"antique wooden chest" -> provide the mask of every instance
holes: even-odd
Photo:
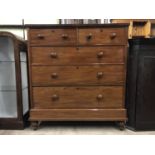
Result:
[[[98,25],[28,25],[28,40],[29,70],[30,94],[31,99],[30,116],[30,120],[34,129],[36,129],[39,121],[115,121],[120,122],[120,128],[124,127],[124,123],[127,119],[125,105],[124,106],[125,98],[126,69],[127,49],[127,37],[128,33],[127,29],[128,25],[122,24],[100,24]]]

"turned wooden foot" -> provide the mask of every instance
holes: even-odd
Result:
[[[37,130],[41,122],[37,121],[32,121],[31,123],[31,127],[33,130]]]
[[[125,129],[125,122],[123,121],[121,121],[119,122],[118,123],[119,128],[121,131]]]

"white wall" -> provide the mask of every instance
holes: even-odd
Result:
[[[42,19],[38,19],[37,18],[33,19],[24,19],[24,24],[56,24],[58,23],[58,19],[49,19],[51,18],[45,19],[46,18]],[[20,29],[14,28],[0,28],[0,31],[7,31],[12,33],[23,38],[24,40],[24,33],[25,35],[25,39],[27,39],[27,32],[25,29],[23,33],[23,29],[19,28]],[[2,19],[0,21],[0,25],[22,25],[22,19],[14,20],[16,19],[12,20]]]
[[[23,29],[19,29],[7,28],[0,28],[0,31],[5,31],[10,32],[14,34],[23,38],[24,40],[24,33],[25,33],[26,36],[28,34],[25,32],[27,31],[23,32]],[[25,39],[26,39],[26,38],[25,37]]]

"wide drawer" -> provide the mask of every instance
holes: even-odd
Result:
[[[83,45],[84,44],[89,45],[89,44],[93,45],[102,44],[126,44],[127,42],[127,36],[124,28],[86,28],[88,29],[84,28],[80,28],[78,34],[79,32],[79,44]]]
[[[82,85],[110,84],[122,84],[124,81],[124,65],[91,65],[89,66],[32,66],[32,83],[34,86],[38,86],[43,85],[43,86],[56,85],[79,85],[83,84]]]
[[[100,47],[33,47],[31,48],[32,60],[32,64],[39,65],[71,65],[69,64],[76,65],[83,64],[102,63],[124,63],[124,47],[122,46],[104,46]]]
[[[33,45],[74,45],[78,42],[77,41],[76,29],[30,29],[29,32],[29,36],[30,44]]]
[[[124,108],[120,108],[106,109],[107,108],[100,109],[96,109],[92,108],[86,109],[85,108],[81,109],[76,109],[67,108],[69,109],[64,109],[58,108],[60,109],[31,109],[30,111],[30,115],[29,120],[32,121],[69,121],[126,121],[127,119],[127,113],[125,109]]]
[[[100,87],[33,87],[33,101],[35,109],[38,108],[43,108],[47,109],[52,108],[77,108],[75,109],[82,108],[119,108],[123,107],[123,90],[124,90],[122,86],[108,87],[104,87],[98,86]]]

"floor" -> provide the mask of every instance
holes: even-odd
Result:
[[[26,127],[24,130],[0,130],[0,135],[155,135],[155,131],[140,131],[136,132],[128,129],[123,130],[125,131],[120,131],[118,127],[114,123],[100,122],[47,122],[45,123],[41,123],[38,129],[39,130],[34,131],[30,126]]]

